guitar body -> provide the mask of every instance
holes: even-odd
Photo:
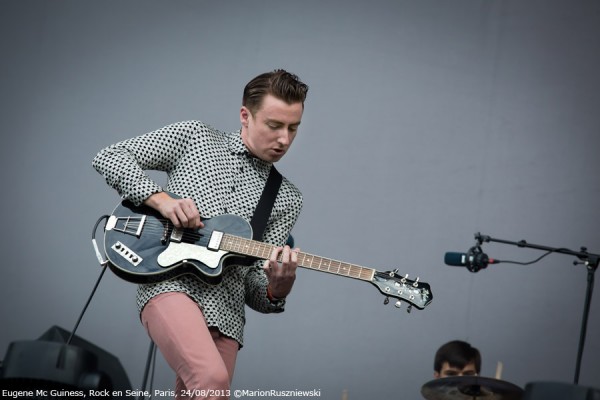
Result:
[[[105,228],[104,247],[111,270],[122,279],[135,283],[154,283],[164,281],[185,274],[193,274],[208,283],[215,284],[220,282],[223,267],[235,258],[239,262],[239,256],[217,249],[210,249],[209,245],[213,232],[220,232],[250,239],[252,235],[252,228],[246,220],[236,215],[226,214],[203,220],[204,228],[198,230],[184,229],[175,229],[173,225],[156,211],[148,206],[136,206],[125,199],[115,208]]]

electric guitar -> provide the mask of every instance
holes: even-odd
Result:
[[[124,200],[116,207],[106,223],[104,237],[104,246],[111,270],[122,279],[135,283],[152,283],[165,281],[184,274],[192,274],[210,284],[220,283],[223,268],[232,263],[240,264],[240,257],[244,255],[247,261],[258,259],[268,259],[275,245],[252,240],[252,228],[246,220],[236,215],[226,214],[203,220],[204,227],[200,229],[177,228],[153,209],[145,205],[135,206],[130,201]],[[408,279],[408,275],[398,275],[398,270],[382,272],[369,268],[330,259],[306,253],[298,252],[298,266],[310,269],[369,282],[376,286],[386,298],[384,304],[388,303],[390,298],[398,299],[395,306],[400,307],[402,299],[410,304],[408,311],[414,306],[423,310],[432,300],[431,289],[427,283]]]

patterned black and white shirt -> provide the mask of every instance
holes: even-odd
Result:
[[[187,121],[170,125],[163,128],[113,145],[101,150],[93,160],[93,166],[122,197],[138,205],[151,195],[164,190],[144,172],[152,169],[166,172],[168,178],[165,190],[195,201],[202,217],[207,218],[227,213],[238,215],[249,221],[261,195],[272,164],[251,156],[244,144],[239,131],[231,133],[221,132],[199,121]],[[176,291],[186,293],[200,305],[209,326],[218,328],[221,333],[236,340],[243,346],[243,330],[245,322],[245,304],[255,310],[263,313],[282,312],[284,308],[284,301],[273,304],[266,295],[267,278],[261,267],[263,262],[259,261],[251,266],[227,266],[223,271],[221,284],[210,285],[189,274],[165,282],[139,285],[137,292],[137,305],[140,312],[149,300],[160,293]],[[263,237],[264,242],[283,246],[302,208],[302,195],[294,185],[284,178],[279,191]]]

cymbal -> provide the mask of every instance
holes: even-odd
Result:
[[[421,389],[421,394],[428,400],[521,400],[524,391],[520,387],[508,382],[491,378],[476,376],[458,376],[435,379],[424,384]]]

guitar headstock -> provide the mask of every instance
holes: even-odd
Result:
[[[398,275],[397,270],[384,272],[376,271],[371,283],[373,283],[386,297],[384,304],[388,304],[391,297],[399,300],[394,305],[400,309],[402,300],[406,301],[409,305],[407,311],[410,312],[413,305],[419,309],[423,309],[431,302],[433,297],[429,284],[422,282],[417,278],[414,280],[408,279],[408,274],[404,276]]]

